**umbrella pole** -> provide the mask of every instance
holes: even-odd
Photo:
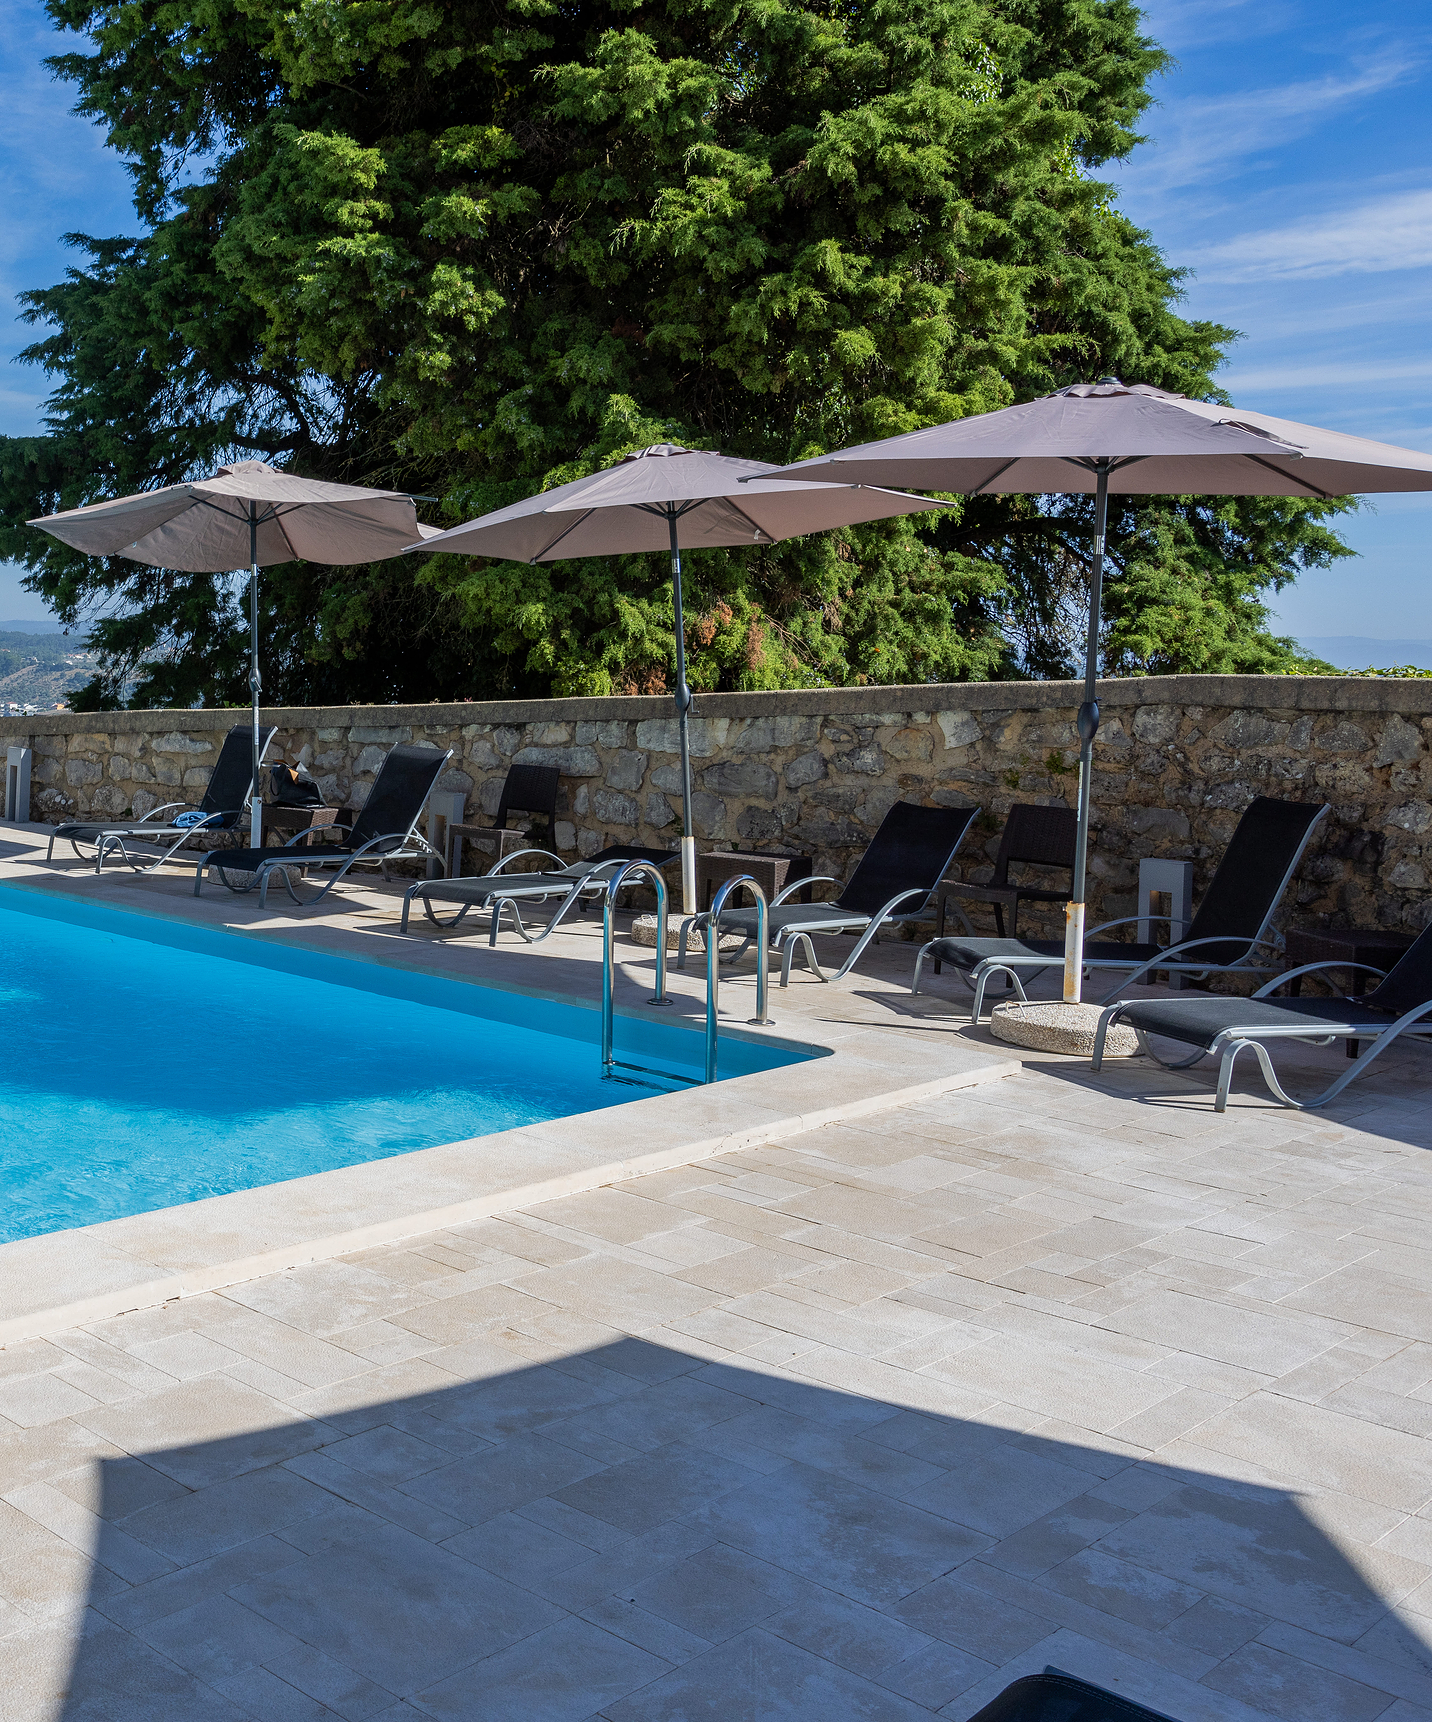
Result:
[[[674,504],[667,504],[673,589],[677,680],[676,699],[678,716],[683,812],[683,833],[681,841],[681,865],[683,916],[696,914],[695,843],[692,817],[689,736],[689,712],[693,699],[687,683],[684,638],[684,618],[681,579],[681,565],[677,524],[679,516]]]
[[[1095,528],[1083,701],[1077,715],[1080,752],[1076,846],[1071,900],[1066,907],[1066,933],[1063,996],[1067,1003],[1081,1002],[1087,861],[1089,833],[1093,742],[1099,725],[1099,708],[1095,698],[1101,621],[1102,581],[1108,505],[1108,480],[1112,462],[1100,459],[1095,465],[1097,478]]]
[[[251,646],[250,683],[252,710],[252,773],[250,807],[250,825],[251,847],[256,849],[262,847],[260,711],[259,703],[261,683],[259,665],[258,589],[259,573],[257,559],[257,504],[250,500],[249,512],[251,561],[249,586]]]

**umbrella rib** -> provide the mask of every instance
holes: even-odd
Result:
[[[1301,480],[1262,456],[1250,454],[1244,457],[1293,483],[1302,485],[1307,493],[1323,500],[1330,500],[1336,493],[1324,491],[1305,480]]]
[[[529,560],[529,564],[535,564],[565,538],[580,527],[595,511],[591,509],[585,509],[578,514],[572,523],[533,553]]]
[[[1015,464],[1018,457],[1014,457],[1006,461],[985,479],[971,489],[969,495],[978,495],[985,491],[988,485],[992,484]]]

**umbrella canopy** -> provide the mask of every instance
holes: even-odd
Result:
[[[413,499],[405,494],[305,479],[256,461],[241,461],[219,469],[212,477],[94,504],[27,522],[87,555],[118,554],[149,565],[189,572],[226,572],[250,568],[252,748],[251,846],[261,845],[258,628],[258,567],[302,559],[333,565],[371,562],[401,555],[416,537],[433,533],[417,521]]]
[[[665,550],[671,555],[677,665],[677,704],[683,792],[683,913],[695,913],[694,833],[692,828],[688,720],[692,697],[686,679],[680,550],[768,543],[836,527],[939,509],[939,502],[854,482],[768,482],[769,465],[664,443],[631,454],[600,472],[541,493],[430,538],[410,548],[536,562]]]
[[[1108,463],[1108,488],[1113,493],[1146,495],[1239,494],[1330,498],[1354,493],[1432,490],[1432,456],[1259,413],[1205,403],[1143,385],[1128,386],[1111,379],[1095,384],[1079,384],[1031,402],[871,443],[774,470],[781,476],[809,481],[887,485],[970,494],[1095,493],[1100,463]]]
[[[1110,379],[1075,385],[1031,402],[879,441],[776,469],[773,476],[835,484],[899,485],[963,494],[1094,493],[1096,506],[1084,696],[1077,719],[1081,762],[1073,896],[1067,911],[1064,999],[1080,1000],[1093,740],[1100,720],[1095,696],[1108,494],[1238,494],[1328,498],[1361,492],[1432,491],[1432,456],[1249,411],[1212,405],[1158,389]]]

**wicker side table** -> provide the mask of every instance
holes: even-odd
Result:
[[[709,908],[716,889],[725,881],[749,873],[765,893],[768,903],[789,883],[811,875],[813,868],[811,857],[783,852],[752,853],[726,851],[701,854],[696,859],[697,906],[703,912]],[[803,900],[809,901],[809,888],[801,894]]]
[[[1369,965],[1382,971],[1390,970],[1414,940],[1412,935],[1390,931],[1363,929],[1333,929],[1321,931],[1292,930],[1286,934],[1285,951],[1290,968],[1321,962]],[[1365,969],[1351,968],[1352,997],[1360,997],[1378,983]],[[1345,1044],[1348,1058],[1358,1057],[1360,1042],[1350,1039]],[[1301,990],[1301,978],[1289,983],[1295,997]]]

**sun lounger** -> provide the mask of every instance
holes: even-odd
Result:
[[[1123,1021],[1134,1029],[1142,1051],[1173,1069],[1185,1068],[1208,1054],[1220,1060],[1215,1110],[1225,1110],[1234,1065],[1240,1053],[1251,1046],[1270,1090],[1283,1105],[1298,1109],[1318,1108],[1334,1098],[1404,1033],[1432,1037],[1432,929],[1427,928],[1372,991],[1359,998],[1292,998],[1276,1000],[1271,996],[1285,983],[1319,969],[1348,968],[1347,962],[1310,964],[1281,975],[1246,999],[1217,996],[1126,999],[1103,1010],[1097,1027],[1092,1066],[1099,1070],[1109,1027]],[[1355,1046],[1366,1039],[1373,1042],[1324,1092],[1300,1102],[1287,1094],[1275,1072],[1268,1048],[1282,1039],[1323,1046],[1342,1039]],[[1150,1034],[1196,1048],[1192,1055],[1174,1063],[1162,1059],[1147,1045]]]
[[[584,912],[588,903],[602,898],[610,881],[626,861],[643,860],[662,868],[680,862],[679,850],[659,850],[616,844],[585,860],[566,864],[548,850],[530,849],[514,852],[487,874],[475,877],[418,881],[405,894],[400,928],[407,930],[412,902],[421,900],[426,918],[445,931],[457,927],[471,909],[490,910],[489,944],[495,946],[503,913],[509,913],[514,929],[527,943],[541,942],[555,930],[573,906]],[[529,933],[523,923],[519,904],[539,905],[551,898],[559,898],[556,912],[539,933]],[[557,864],[547,869],[519,872],[503,871],[512,863],[535,854]],[[458,912],[445,922],[434,910],[434,903],[459,904]]]
[[[798,879],[775,897],[768,913],[768,938],[782,959],[781,987],[788,985],[794,951],[801,947],[808,968],[823,982],[842,979],[882,929],[918,919],[979,811],[978,807],[959,809],[931,808],[898,801],[888,812],[846,886],[832,903],[788,905],[790,895],[818,882],[839,883],[830,876]],[[815,957],[812,934],[858,934],[855,946],[837,971],[825,975]],[[724,909],[720,916],[720,931],[741,934],[743,942],[727,961],[738,961],[757,934],[757,909]],[[684,966],[688,932],[693,926],[707,933],[710,917],[706,913],[683,920],[678,941],[678,967]]]
[[[1163,947],[1096,936],[1146,917],[1126,917],[1092,928],[1083,945],[1084,970],[1122,972],[1121,988],[1160,970],[1194,978],[1216,973],[1273,974],[1277,967],[1278,946],[1268,936],[1271,921],[1313,835],[1328,811],[1327,806],[1258,797],[1245,810],[1183,940]],[[920,991],[923,965],[930,958],[953,965],[974,989],[973,1020],[979,1020],[987,984],[996,974],[1010,978],[1021,1000],[1026,996],[1020,980],[1064,963],[1063,941],[970,938],[954,935],[925,944],[917,959],[912,992]]]
[[[279,873],[293,902],[301,902],[294,884],[295,873],[301,879],[311,870],[335,870],[329,880],[307,906],[317,903],[356,865],[381,865],[385,878],[388,864],[398,859],[434,859],[441,868],[443,860],[417,829],[422,811],[452,752],[407,744],[395,746],[384,759],[369,794],[349,832],[346,844],[312,846],[308,829],[297,833],[283,848],[216,852],[205,857],[196,867],[194,893],[199,895],[205,870],[216,867],[226,884],[230,875],[245,882],[233,888],[249,888],[257,878],[261,907],[266,905],[268,885],[274,874]],[[343,830],[335,825],[326,830]]]
[[[52,859],[55,841],[69,841],[78,857],[88,860],[81,846],[95,846],[95,871],[100,872],[107,856],[117,856],[137,871],[154,871],[197,834],[236,829],[249,805],[252,786],[252,731],[248,725],[237,725],[228,730],[195,817],[181,825],[162,817],[189,806],[182,801],[161,805],[137,821],[69,821],[61,824],[51,833],[46,860]],[[273,726],[260,731],[260,761],[265,754],[275,731]],[[162,852],[155,856],[151,848],[157,843]],[[136,852],[134,844],[145,846]]]

